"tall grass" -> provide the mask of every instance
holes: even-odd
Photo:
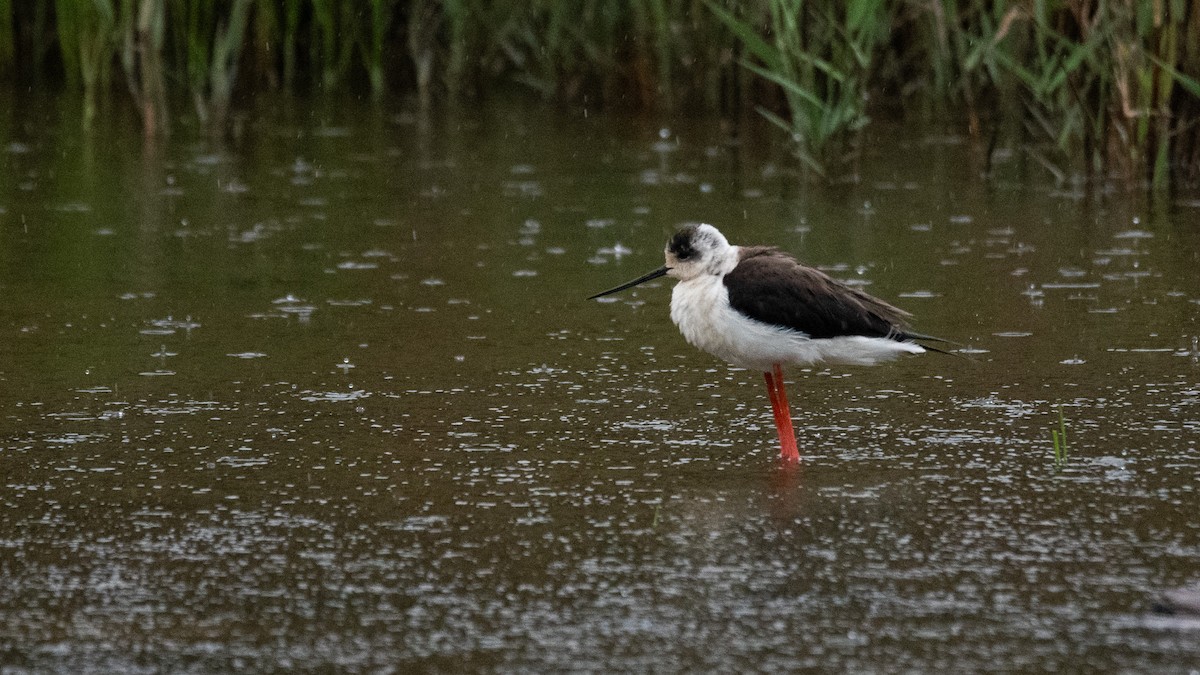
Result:
[[[84,123],[89,124],[96,114],[97,96],[98,89],[109,86],[111,69],[113,64],[116,12],[110,0],[94,0],[86,3],[76,0],[56,0],[57,29],[62,59],[67,75],[82,85],[84,101]]]
[[[766,3],[766,17],[738,16],[710,0],[709,7],[739,38],[753,58],[741,61],[744,67],[780,88],[786,101],[785,111],[781,114],[760,106],[759,112],[792,137],[797,155],[809,168],[823,174],[831,154],[830,146],[867,124],[868,81],[878,47],[888,33],[889,20],[884,0],[860,0],[845,3],[811,2],[804,0],[776,0]]]
[[[365,23],[364,38],[358,42],[364,68],[367,72],[373,96],[378,99],[385,93],[385,52],[387,45],[387,30],[391,23],[394,0],[369,0],[369,18]]]
[[[1080,160],[1088,172],[1095,174],[1111,168],[1131,177],[1141,177],[1155,185],[1164,185],[1169,174],[1176,134],[1197,122],[1183,99],[1200,97],[1200,87],[1193,75],[1200,74],[1200,52],[1196,48],[1196,31],[1200,31],[1200,10],[1178,0],[1162,2],[1081,2],[1068,5],[1035,1],[1029,13],[1016,19],[1024,25],[1022,33],[996,48],[996,59],[1020,87],[1026,111],[1025,120],[1031,135],[1052,140],[1062,161]],[[1180,48],[1191,30],[1191,48]]]
[[[196,117],[218,131],[241,94],[264,86],[303,91],[412,95],[425,107],[445,99],[472,99],[515,85],[551,101],[584,106],[719,110],[730,115],[757,110],[779,128],[803,165],[824,176],[842,170],[860,131],[882,111],[918,111],[961,122],[969,136],[1019,144],[1057,175],[1125,176],[1134,184],[1166,185],[1173,176],[1200,177],[1200,4],[1190,0],[852,0],[837,3],[809,0],[361,0],[0,0],[0,77],[24,83],[61,86],[81,92],[87,122],[113,93],[127,90],[150,136],[167,131],[170,109],[189,97]]]
[[[15,28],[11,0],[0,0],[0,73],[7,73],[14,65]]]
[[[170,24],[175,28],[174,41],[185,70],[186,79],[197,117],[214,129],[222,128],[230,106],[240,63],[240,58],[254,0],[233,0],[223,4],[205,0],[177,0],[172,6],[184,15],[184,20]]]

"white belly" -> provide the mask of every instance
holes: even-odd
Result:
[[[676,284],[672,292],[671,317],[687,341],[694,346],[736,366],[768,372],[774,364],[789,365],[810,365],[820,363],[860,365],[870,365],[906,354],[923,353],[924,349],[915,343],[860,336],[813,339],[800,332],[751,319],[733,309],[728,302],[728,292],[720,278],[712,275],[706,275]]]

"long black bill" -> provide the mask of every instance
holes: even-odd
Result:
[[[587,298],[590,300],[618,292],[657,278],[666,275],[669,270],[665,265],[636,279],[613,288],[596,294]]]

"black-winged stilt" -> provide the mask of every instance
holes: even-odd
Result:
[[[665,275],[680,280],[673,290],[669,313],[688,343],[736,366],[763,371],[781,445],[781,459],[798,462],[799,458],[781,368],[786,365],[840,364],[871,365],[904,355],[943,350],[918,344],[917,341],[945,341],[912,331],[907,324],[908,313],[858,289],[844,284],[771,246],[732,246],[714,226],[699,223],[680,228],[665,246],[666,265],[634,280],[594,295],[589,300],[615,293]]]

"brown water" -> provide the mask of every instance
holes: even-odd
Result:
[[[937,129],[873,127],[854,182],[804,187],[764,132],[733,141],[714,119],[645,119],[517,107],[434,115],[287,99],[272,102],[247,120],[242,138],[221,149],[183,130],[159,148],[144,149],[132,122],[112,121],[87,137],[73,114],[30,100],[0,121],[0,297],[0,660],[7,672],[307,670],[371,671],[860,670],[1077,670],[1183,672],[1200,667],[1200,619],[1151,614],[1160,590],[1200,582],[1200,255],[1200,201],[1176,196],[1151,204],[1117,191],[1100,197],[1053,183],[1016,148],[985,181],[970,143]],[[929,354],[880,368],[795,371],[789,388],[804,461],[798,470],[782,469],[761,375],[732,369],[686,346],[667,317],[668,283],[636,289],[606,304],[582,298],[659,265],[666,235],[687,220],[716,223],[736,243],[774,243],[917,314],[918,329],[962,342],[969,358]],[[1070,456],[1057,465],[1050,436],[1064,415]]]

